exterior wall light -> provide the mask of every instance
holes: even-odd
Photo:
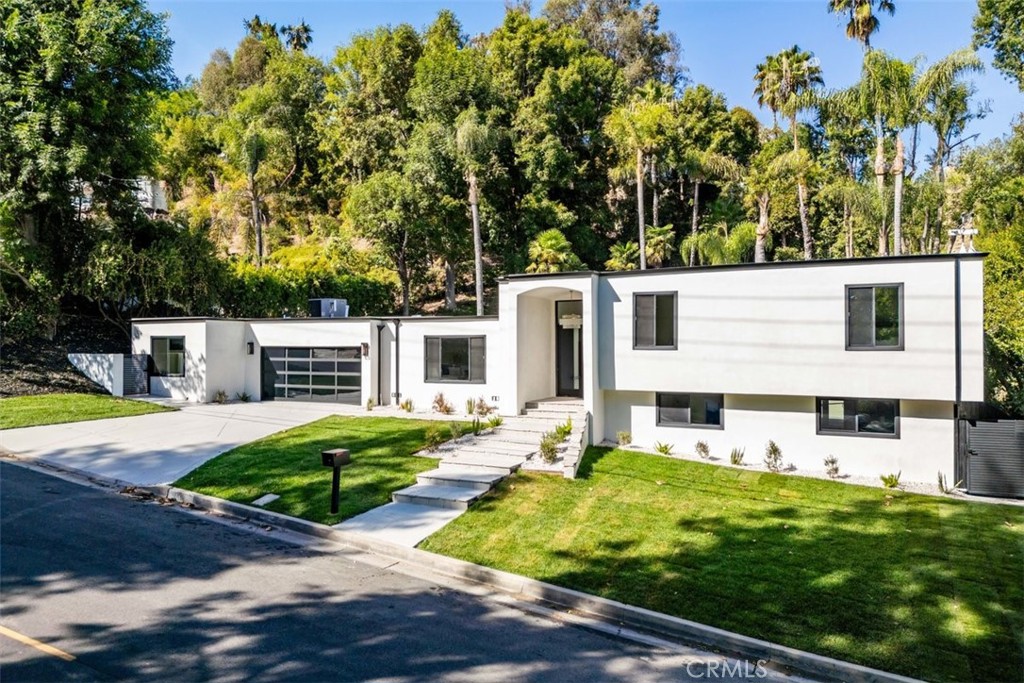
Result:
[[[251,342],[251,341],[246,343],[246,351],[247,355],[254,355],[254,342]]]

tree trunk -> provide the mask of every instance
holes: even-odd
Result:
[[[453,311],[457,308],[456,293],[456,277],[455,270],[451,262],[446,260],[445,265],[445,306],[447,310]]]
[[[650,161],[650,176],[652,195],[652,227],[660,227],[659,214],[659,202],[657,178],[657,163],[656,158],[653,154]]]
[[[254,231],[256,242],[257,265],[262,267],[263,261],[263,235],[261,218],[259,208],[259,201],[254,174],[249,174],[249,185],[251,201],[251,219]]]
[[[699,210],[699,191],[701,183],[699,177],[693,177],[693,184],[694,185],[693,192],[692,205],[691,224],[691,235],[696,236],[698,228]],[[689,259],[689,264],[692,268],[696,263],[696,244],[694,243],[691,247]]]
[[[469,199],[472,217],[473,236],[474,244],[475,278],[476,314],[481,317],[484,313],[483,278],[483,269],[482,240],[479,220],[477,179],[474,173],[469,175]]]
[[[901,255],[903,251],[902,244],[902,214],[904,171],[904,145],[901,137],[897,135],[895,155],[892,167],[892,172],[894,176],[894,208],[893,219],[894,255]]]
[[[846,258],[853,258],[853,241],[852,218],[849,201],[849,197],[844,197],[843,216],[843,221],[845,240],[845,246],[844,253]]]
[[[887,216],[883,215],[880,226],[879,235],[878,252],[879,256],[889,256],[889,227],[887,221]]]
[[[885,164],[884,151],[884,141],[880,132],[876,132],[876,148],[874,166],[874,171],[875,175],[877,192],[881,195],[884,191]]]
[[[638,149],[636,155],[637,206],[639,250],[640,250],[640,269],[644,271],[647,267],[646,252],[646,245],[644,221],[644,155],[642,150]]]
[[[813,239],[810,231],[807,207],[807,187],[802,173],[797,177],[798,198],[799,214],[801,225],[805,260],[813,260]],[[793,144],[794,152],[800,152],[796,114],[792,114],[790,121],[791,129],[793,137]]]
[[[807,207],[807,188],[802,177],[798,179],[798,198],[800,218],[802,230],[802,236],[805,260],[813,260],[813,238],[810,231]]]
[[[402,290],[402,310],[404,316],[408,316],[410,312],[411,284],[406,254],[408,237],[408,233],[404,233],[402,245],[396,255],[396,264]]]
[[[757,201],[759,212],[759,218],[756,233],[754,263],[763,263],[766,261],[765,248],[765,239],[769,232],[769,207],[770,197],[766,192],[758,196]]]
[[[921,253],[924,254],[929,253],[929,246],[928,242],[929,236],[929,213],[927,207],[924,210],[924,218],[922,234],[920,240],[920,245]]]

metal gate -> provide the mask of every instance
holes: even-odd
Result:
[[[958,470],[968,493],[988,496],[1024,498],[1024,420],[990,419],[961,420]]]
[[[124,368],[123,381],[124,395],[128,396],[133,395],[149,394],[148,377],[148,354],[126,354],[123,360],[123,370]]]

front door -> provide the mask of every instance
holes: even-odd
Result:
[[[556,350],[556,395],[583,398],[582,378],[582,349],[582,301],[555,301],[556,318],[555,322],[556,328],[555,342]]]

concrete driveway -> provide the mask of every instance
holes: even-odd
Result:
[[[136,416],[7,430],[0,431],[0,447],[21,457],[40,460],[141,485],[169,484],[214,457],[233,448],[283,430],[308,423],[330,414],[361,414],[358,408],[333,404],[281,402],[226,404],[174,404],[178,411]]]

